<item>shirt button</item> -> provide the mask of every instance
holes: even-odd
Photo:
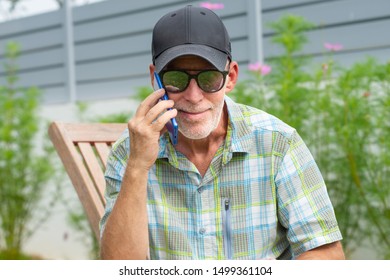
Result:
[[[199,232],[201,235],[205,234],[206,231],[205,228],[201,228],[199,231]]]
[[[198,188],[197,190],[200,195],[203,191],[203,189],[202,188]]]

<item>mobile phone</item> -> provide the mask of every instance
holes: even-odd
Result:
[[[175,145],[176,145],[178,141],[178,126],[177,122],[175,118],[171,118],[171,119],[168,123],[167,121],[166,127],[169,133],[170,138],[174,146]],[[155,81],[157,81],[154,84],[155,86],[155,90],[160,89],[164,89],[165,91],[165,93],[161,100],[167,100],[169,99],[166,91],[157,72],[154,72]],[[158,88],[156,88],[157,85]],[[172,109],[167,109],[170,110]]]

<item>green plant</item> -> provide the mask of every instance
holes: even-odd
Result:
[[[371,58],[347,68],[341,68],[333,58],[332,53],[343,46],[328,44],[324,45],[332,52],[321,65],[310,65],[310,58],[299,54],[307,40],[305,33],[314,26],[301,17],[286,15],[270,26],[275,32],[273,40],[283,51],[282,55],[268,60],[272,67],[272,72],[263,73],[260,63],[249,75],[249,79],[239,84],[232,95],[239,102],[254,106],[273,114],[297,129],[311,150],[317,162],[327,184],[329,192],[343,236],[343,245],[348,257],[365,241],[376,251],[378,258],[390,258],[390,212],[389,208],[390,198],[390,141],[388,141],[390,134],[390,64],[380,64]]]
[[[69,202],[65,202],[65,204],[68,208],[68,222],[73,229],[76,230],[78,239],[86,245],[89,250],[89,255],[90,259],[99,259],[99,255],[100,251],[99,242],[94,233],[89,223],[85,213],[80,204],[74,205],[71,208]]]
[[[17,71],[16,60],[20,51],[19,46],[12,42],[7,44],[4,68],[5,84],[0,86],[0,196],[1,200],[0,207],[0,244],[1,258],[18,258],[22,256],[23,242],[30,237],[49,215],[50,207],[39,208],[39,204],[45,186],[54,172],[51,160],[52,149],[45,145],[39,153],[34,147],[39,127],[39,120],[37,112],[40,93],[37,88],[22,89],[17,87]]]
[[[320,164],[326,171],[326,177],[340,225],[343,227],[344,243],[347,253],[352,253],[360,244],[359,240],[366,240],[375,246],[377,253],[385,258],[390,258],[390,217],[385,215],[389,210],[390,187],[389,170],[390,172],[388,145],[383,139],[390,129],[390,125],[388,116],[390,108],[386,102],[389,98],[388,83],[390,76],[389,67],[385,65],[380,65],[371,58],[354,65],[347,69],[340,68],[334,72],[331,80],[327,79],[323,81],[326,85],[323,92],[319,92],[319,98],[315,100],[314,107],[321,116],[320,122],[328,131],[322,130],[316,138],[312,140],[312,145],[315,149],[317,157],[321,159]]]

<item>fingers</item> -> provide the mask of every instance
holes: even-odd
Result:
[[[174,103],[172,100],[165,100],[159,102],[153,107],[148,111],[144,117],[144,121],[146,124],[150,124],[156,121],[156,119],[160,118],[159,116],[167,110],[173,107]]]
[[[164,90],[157,90],[148,96],[139,106],[131,122],[134,126],[138,124],[145,128],[149,126],[155,131],[162,131],[164,128],[164,126],[169,120],[177,115],[177,109],[170,109],[174,106],[174,102],[171,100],[165,100],[159,101],[165,93]]]
[[[156,105],[160,98],[162,98],[165,92],[163,89],[162,89],[155,91],[142,101],[137,110],[134,116],[136,118],[143,118],[148,112],[152,107]]]
[[[172,109],[167,111],[155,120],[152,125],[155,131],[161,131],[165,128],[165,124],[170,121],[170,119],[174,118],[177,114],[177,110],[176,109]]]
[[[159,147],[159,139],[163,131],[166,131],[165,125],[169,120],[177,115],[177,110],[175,109],[167,110],[173,107],[174,103],[172,100],[164,100],[159,103],[159,99],[164,95],[164,90],[158,90],[149,95],[140,105],[132,119],[129,120],[128,125],[130,140],[131,157],[138,164],[147,168],[148,169],[153,165],[158,155]],[[145,151],[149,151],[146,154]]]

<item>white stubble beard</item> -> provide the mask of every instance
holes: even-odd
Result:
[[[180,118],[176,118],[178,123],[179,129],[179,130],[186,138],[196,140],[205,138],[211,134],[218,126],[220,122],[223,110],[224,104],[224,98],[219,104],[215,105],[213,103],[213,107],[211,109],[214,113],[211,118],[207,119],[200,129],[194,130],[190,123],[186,123],[186,121]]]

